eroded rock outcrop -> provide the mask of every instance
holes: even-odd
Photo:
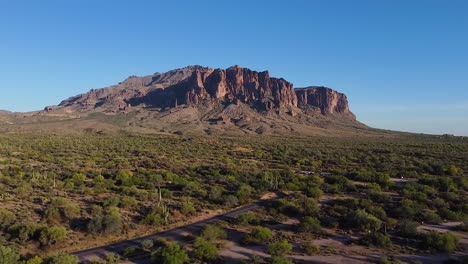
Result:
[[[343,93],[340,93],[329,88],[321,86],[311,86],[309,87],[296,89],[296,94],[298,102],[298,107],[302,108],[308,106],[319,108],[322,114],[340,114],[347,115],[351,117],[355,118],[354,114],[350,111],[347,98]]]

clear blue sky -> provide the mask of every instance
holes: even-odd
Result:
[[[348,95],[351,108],[361,121],[374,127],[429,133],[451,133],[468,136],[468,0],[437,1],[425,0],[338,1],[330,0],[317,1],[307,0],[270,1],[250,0],[224,1],[217,0],[179,1],[119,1],[89,0],[47,1],[0,0],[0,109],[27,111],[41,109],[47,105],[58,104],[61,100],[73,95],[117,83],[130,75],[145,75],[195,64],[213,67],[227,67],[237,64],[257,70],[269,70],[272,76],[285,78],[298,87],[309,85],[322,85],[331,87]]]

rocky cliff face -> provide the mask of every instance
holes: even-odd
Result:
[[[298,106],[302,108],[308,106],[319,108],[322,114],[338,114],[347,115],[353,118],[355,118],[354,114],[350,111],[346,95],[343,94],[326,87],[320,86],[311,86],[309,87],[296,89],[296,94],[298,101]]]
[[[221,103],[227,107],[231,104],[244,103],[259,112],[269,112],[273,110],[278,113],[287,113],[293,115],[311,108],[319,108],[322,115],[335,114],[355,118],[349,109],[347,100],[345,95],[324,87],[310,87],[298,89],[294,89],[291,83],[281,78],[271,78],[268,71],[259,72],[237,66],[226,69],[215,69],[198,66],[190,66],[163,73],[156,73],[150,76],[140,77],[132,76],[117,85],[101,89],[92,90],[87,93],[70,98],[60,103],[59,107],[64,108],[68,111],[77,112],[88,112],[95,111],[110,112],[129,111],[129,109],[143,105],[158,108],[170,108],[182,106],[198,106],[202,104]],[[54,110],[54,107],[48,107],[44,110]]]
[[[297,106],[297,99],[292,84],[283,79],[271,78],[268,72],[258,72],[236,66],[226,69],[214,69],[199,67],[190,67],[188,73],[186,68],[182,69],[170,74],[157,74],[153,77],[151,82],[146,85],[149,89],[148,93],[140,97],[135,97],[128,100],[131,105],[137,105],[142,103],[157,107],[173,107],[177,105],[197,105],[203,101],[214,101],[218,100],[228,103],[234,103],[241,102],[249,105],[258,110],[266,110],[286,108],[293,106]]]

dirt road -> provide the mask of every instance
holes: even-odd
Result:
[[[197,222],[180,227],[165,231],[146,236],[120,242],[95,248],[85,250],[73,253],[74,255],[78,256],[81,263],[89,263],[93,260],[102,259],[108,254],[113,253],[119,253],[131,246],[140,246],[141,242],[146,239],[157,239],[164,238],[182,243],[192,240],[188,235],[199,232],[205,225],[212,224],[222,220],[226,220],[232,218],[236,218],[241,215],[265,206],[269,204],[274,200],[274,195],[269,199],[265,199],[252,203],[222,214]],[[137,263],[145,263],[143,259]]]

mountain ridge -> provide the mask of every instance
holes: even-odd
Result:
[[[48,106],[37,112],[15,114],[8,122],[29,124],[54,121],[58,129],[61,122],[75,122],[71,126],[91,128],[102,126],[107,128],[116,127],[120,129],[140,129],[165,133],[248,134],[276,134],[289,135],[342,133],[348,131],[362,131],[370,129],[357,120],[349,107],[346,95],[327,87],[319,86],[311,86],[295,89],[292,83],[282,78],[271,77],[268,71],[256,71],[236,65],[226,69],[212,68],[197,65],[193,65],[161,73],[157,72],[146,76],[131,76],[116,84],[70,97],[53,106]]]
[[[237,66],[233,66],[226,69],[216,69],[195,65],[169,71],[165,73],[157,73],[143,77],[131,76],[116,85],[98,89],[93,89],[87,93],[74,96],[64,100],[57,106],[45,107],[50,110],[62,107],[72,111],[82,112],[91,111],[113,112],[125,110],[130,107],[142,105],[160,108],[169,108],[184,105],[197,105],[204,100],[221,100],[227,104],[241,102],[249,105],[258,111],[280,110],[294,115],[298,109],[307,105],[319,108],[324,115],[334,113],[347,115],[352,119],[356,118],[349,109],[348,102],[345,95],[323,86],[312,86],[294,89],[293,84],[282,78],[270,77],[268,70],[259,72]]]

